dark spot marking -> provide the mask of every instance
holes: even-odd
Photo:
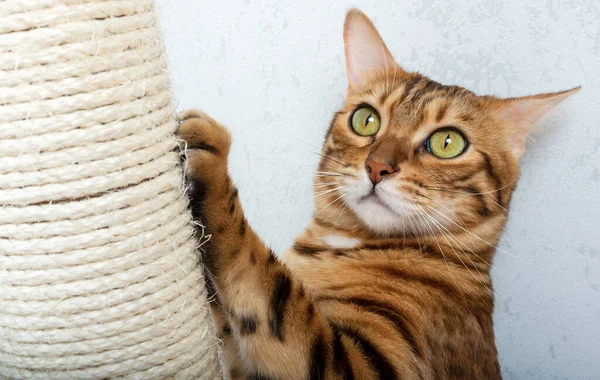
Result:
[[[468,377],[467,375],[461,366],[455,363],[450,363],[448,371],[448,378],[453,379],[464,379]]]
[[[366,250],[383,250],[381,251],[390,250],[395,250],[395,251],[409,248],[411,249],[419,250],[428,246],[420,246],[412,242],[404,242],[402,243],[394,243],[372,244],[365,244],[359,247],[351,249],[353,251]]]
[[[478,214],[484,217],[491,215],[490,211],[487,206],[484,195],[476,188],[474,186],[470,185],[469,186],[456,188],[459,189],[464,190],[473,195],[479,200],[481,204],[481,208],[478,210]]]
[[[231,203],[238,197],[238,189],[236,188],[234,188],[234,190],[231,194],[229,200],[230,204]]]
[[[215,155],[218,155],[219,153],[218,149],[211,145],[207,143],[203,142],[197,142],[192,146],[188,146],[188,150],[191,149],[196,149],[203,150]]]
[[[225,323],[222,330],[222,335],[224,336],[228,336],[232,334],[231,326],[227,323]]]
[[[315,218],[313,221],[317,224],[323,227],[328,228],[336,228],[333,224],[324,220],[320,218]]]
[[[398,377],[393,365],[389,361],[355,326],[337,326],[340,332],[351,340],[354,344],[362,353],[364,358],[369,364],[372,369],[376,374],[375,378],[389,380],[397,379]]]
[[[234,213],[235,209],[235,203],[231,203],[229,210],[229,214],[232,215]]]
[[[455,182],[464,182],[472,178],[475,174],[479,173],[482,169],[481,167],[477,167],[474,171],[468,173],[456,179]]]
[[[464,113],[459,115],[458,114],[458,119],[459,118],[464,121],[469,122],[474,120],[474,116],[469,114]]]
[[[407,96],[414,87],[419,83],[420,83],[423,78],[423,77],[416,75],[418,76],[414,76],[406,82],[406,83],[403,90],[403,98]]]
[[[255,333],[257,328],[257,321],[254,317],[250,316],[243,316],[239,318],[240,330],[240,335],[244,336]]]
[[[444,281],[440,279],[423,275],[419,275],[407,272],[395,267],[389,266],[370,266],[370,268],[384,273],[400,280],[416,282],[431,288],[436,289],[449,296],[458,296],[462,297],[462,295],[455,287],[453,283]]]
[[[487,173],[494,182],[494,190],[496,191],[498,204],[502,205],[502,184],[499,178],[494,169],[490,156],[488,154],[478,151],[484,157],[485,167]]]
[[[320,380],[325,378],[326,366],[327,350],[327,346],[324,341],[323,335],[321,334],[316,336],[311,349],[309,368],[309,380]]]
[[[324,251],[324,248],[306,246],[297,243],[293,245],[293,249],[297,252],[304,255],[316,255]]]
[[[422,357],[422,353],[418,345],[414,336],[411,331],[414,327],[412,323],[405,318],[402,314],[395,310],[393,306],[384,302],[358,297],[354,297],[350,298],[329,298],[335,301],[354,305],[363,310],[377,315],[392,323],[397,331],[410,346],[414,355],[418,357]]]
[[[308,305],[307,310],[307,316],[306,320],[308,325],[312,320],[315,314],[315,310],[314,306],[312,302],[311,301]]]
[[[449,104],[447,103],[438,108],[438,111],[435,120],[439,123],[444,118],[447,111],[449,107]]]
[[[390,107],[392,110],[400,106],[406,98],[410,92],[413,87],[422,79],[418,76],[414,76],[407,81],[406,82],[402,88],[402,92],[401,96],[398,97]]]
[[[246,231],[246,222],[245,218],[242,218],[241,222],[240,223],[239,235],[244,236]]]
[[[277,260],[275,253],[270,248],[269,253],[266,263],[269,265],[274,264]]]
[[[341,257],[341,256],[346,257],[347,255],[347,254],[346,250],[336,249],[331,252],[336,256]]]
[[[269,325],[271,333],[280,341],[284,341],[284,326],[285,310],[290,298],[292,284],[290,278],[284,273],[280,273],[275,280],[275,284],[270,301],[270,306],[271,314],[269,318]]]
[[[461,87],[457,86],[445,86],[447,96],[450,97],[454,97],[460,95],[464,95],[471,94],[473,93]]]
[[[341,339],[341,334],[339,330],[335,325],[330,325],[333,336],[332,348],[333,350],[333,367],[336,373],[341,374],[344,380],[353,380],[354,376],[347,351]]]
[[[206,186],[202,182],[198,181],[192,181],[192,186],[188,190],[188,196],[190,200],[190,207],[192,214],[194,220],[202,221],[204,216],[203,208],[201,203],[206,199],[207,191]]]
[[[426,94],[431,92],[442,88],[442,85],[440,83],[430,80],[425,79],[425,83],[423,87],[415,91],[412,95],[411,100],[415,101],[421,98]]]
[[[256,263],[256,256],[253,250],[252,252],[251,250],[250,255],[250,263],[253,265],[257,264]]]

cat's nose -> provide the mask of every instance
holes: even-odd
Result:
[[[365,163],[366,168],[370,178],[373,184],[377,184],[382,180],[384,176],[392,174],[395,171],[391,164],[384,160],[375,157],[373,158],[368,158]]]

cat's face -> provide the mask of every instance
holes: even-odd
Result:
[[[509,201],[519,175],[518,160],[523,151],[524,140],[531,125],[548,110],[572,93],[547,94],[507,100],[490,97],[480,97],[467,90],[454,86],[443,86],[419,74],[407,73],[397,65],[370,21],[360,11],[350,11],[345,26],[346,57],[349,87],[345,105],[335,116],[327,135],[315,184],[317,213],[331,214],[332,209],[340,213],[336,218],[355,219],[357,224],[379,235],[416,234],[432,234],[490,221],[490,225],[499,230],[506,218]]]

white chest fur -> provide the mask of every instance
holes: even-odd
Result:
[[[335,235],[327,235],[321,238],[324,243],[333,248],[344,249],[353,248],[359,245],[361,241],[359,238],[351,238],[346,236],[340,235]]]

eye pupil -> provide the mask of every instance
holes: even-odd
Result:
[[[445,149],[452,141],[452,140],[450,136],[450,135],[449,133],[445,140],[444,147]]]
[[[373,116],[372,118],[372,113],[366,118],[365,122],[365,126],[364,124],[365,128],[368,124],[369,123],[374,121]]]

